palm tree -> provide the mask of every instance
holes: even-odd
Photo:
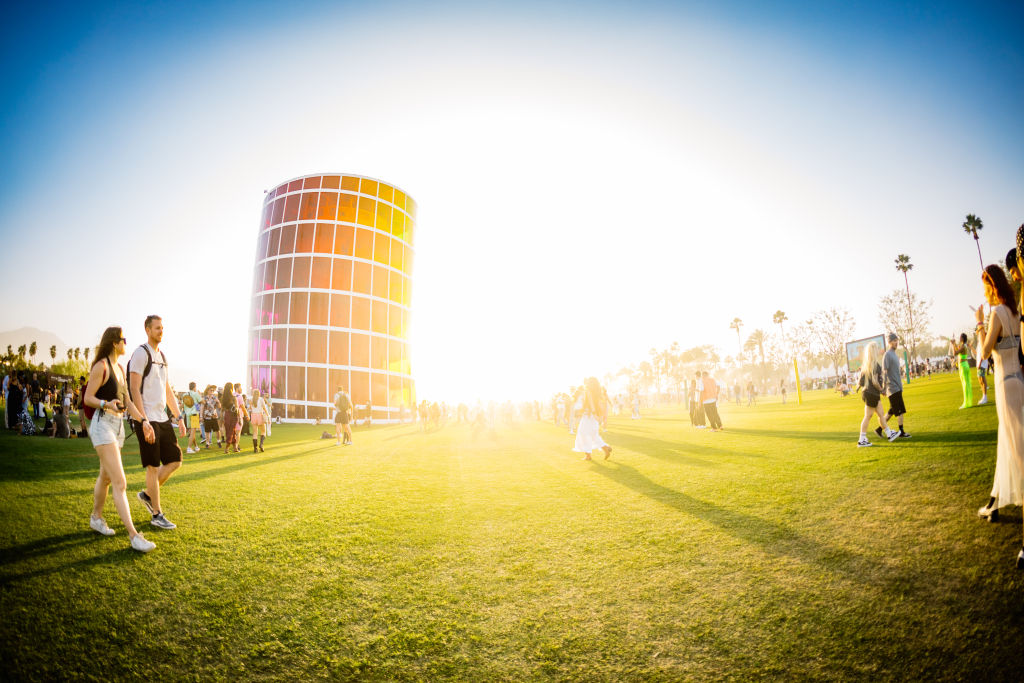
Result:
[[[763,330],[755,329],[748,338],[745,347],[750,350],[753,356],[754,349],[758,349],[761,360],[762,370],[765,364],[764,346],[765,334]]]
[[[983,227],[982,219],[973,214],[968,214],[965,221],[962,225],[965,232],[974,238],[978,250],[979,260],[982,270],[985,270],[980,251],[980,245],[978,233]]]
[[[87,345],[87,347],[83,347],[83,353],[86,364],[88,365],[88,360],[90,353],[90,349]]]
[[[81,355],[81,351],[80,347],[75,347],[74,352],[74,356],[75,360],[79,360],[79,359]]]
[[[25,345],[20,345],[18,348],[18,355],[20,359],[20,360],[24,361],[25,356],[27,351],[27,346]]]
[[[72,360],[73,356],[73,349],[69,348],[68,350],[67,348],[67,358],[69,362]]]
[[[912,313],[912,304],[907,273],[914,266],[910,262],[910,257],[905,254],[899,254],[895,261],[897,270],[901,271],[904,275],[907,294],[908,306],[908,314],[910,327],[911,347],[911,355],[915,357],[915,352],[914,327]],[[982,228],[978,220],[978,229]],[[979,260],[980,258],[980,249],[979,251]]]
[[[736,330],[738,342],[738,345],[740,352],[741,357],[743,351],[741,338],[740,335],[740,330],[743,325],[741,318],[736,317],[730,324],[730,328]]]
[[[789,320],[785,313],[781,310],[777,310],[773,315],[773,323],[778,324],[780,328],[780,340],[784,345],[784,335],[783,322]]]
[[[52,361],[53,362],[55,362],[56,354],[56,349],[57,349],[56,345],[52,345],[50,348],[50,353]]]
[[[29,356],[32,363],[34,364],[34,357],[37,351],[37,341],[32,341],[29,346]]]

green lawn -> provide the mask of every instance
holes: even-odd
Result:
[[[677,407],[649,411],[642,420],[612,419],[606,439],[616,448],[611,461],[581,462],[566,431],[545,423],[524,423],[481,432],[456,424],[426,435],[411,425],[356,430],[354,448],[315,439],[323,427],[277,426],[265,454],[194,454],[164,489],[165,511],[178,530],[152,530],[134,496],[144,480],[133,440],[124,455],[135,521],[159,547],[147,556],[133,553],[110,501],[105,516],[118,535],[104,539],[87,528],[97,461],[88,442],[0,435],[0,662],[4,679],[239,679],[504,680],[913,679],[1020,680],[1024,667],[1024,575],[1012,563],[1021,542],[1021,510],[1011,507],[995,525],[979,521],[975,510],[986,501],[994,467],[996,415],[992,405],[959,412],[959,384],[951,374],[915,382],[906,388],[908,441],[855,447],[862,402],[824,392],[805,394],[804,405],[722,406],[725,433],[693,430]]]

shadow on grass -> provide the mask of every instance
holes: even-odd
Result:
[[[695,456],[727,458],[732,457],[765,458],[763,454],[689,442],[676,442],[642,436],[630,433],[619,433],[613,432],[606,435],[613,447],[622,447],[647,456],[673,463],[692,465],[700,467],[718,467],[722,463]]]
[[[126,537],[122,536],[117,547],[99,555],[18,573],[0,572],[0,588],[15,582],[58,573],[73,569],[101,565],[123,564],[141,559],[142,553],[133,550],[124,542]],[[13,549],[0,550],[0,563],[4,566],[14,561],[28,559],[59,552],[94,541],[98,542],[102,539],[92,532],[82,532],[38,541],[24,546],[35,546],[36,552],[21,556],[11,561],[6,560],[7,553]],[[47,542],[68,537],[80,537],[82,539],[69,544],[65,542],[47,546]]]
[[[61,535],[39,539],[11,547],[0,548],[0,566],[3,566],[35,557],[63,551],[98,538],[97,534],[92,531],[80,531]]]
[[[199,471],[191,471],[184,469],[182,474],[175,475],[171,481],[194,481],[214,477],[255,467],[259,467],[271,464],[308,456],[327,450],[341,450],[335,446],[333,440],[323,440],[329,443],[317,447],[267,458],[265,454],[241,453],[229,455],[233,459],[238,459],[244,456],[253,456],[250,460],[210,469]]]

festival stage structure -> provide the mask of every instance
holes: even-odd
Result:
[[[254,273],[248,359],[250,388],[271,393],[272,417],[305,422],[329,419],[337,386],[345,386],[360,417],[369,413],[374,421],[397,421],[403,408],[411,410],[415,402],[414,380],[411,376],[408,339],[416,204],[402,189],[379,180],[350,174],[315,174],[289,180],[267,192],[260,221]]]

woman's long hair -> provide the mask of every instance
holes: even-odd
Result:
[[[114,347],[120,340],[122,336],[122,328],[118,326],[107,327],[104,332],[94,354],[94,360],[90,367],[102,361],[112,354]]]
[[[1014,315],[1018,314],[1017,304],[1016,304],[1014,292],[1001,267],[994,265],[990,265],[985,268],[982,278],[984,282],[992,286],[1000,302],[1010,308]],[[1014,334],[1011,330],[1008,334]]]
[[[865,346],[863,354],[862,368],[862,372],[867,374],[867,383],[880,389],[875,378],[874,368],[879,365],[878,354],[878,346],[872,341]]]
[[[233,383],[227,382],[224,387],[221,396],[221,404],[222,408],[227,409],[236,404],[235,401],[233,391]]]

